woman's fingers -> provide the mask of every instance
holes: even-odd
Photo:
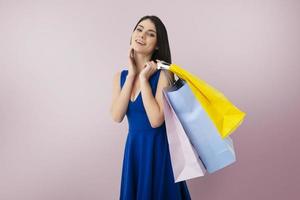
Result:
[[[156,63],[153,61],[151,61],[154,71],[158,70],[157,69],[157,63]]]
[[[132,47],[130,50],[130,54],[131,58],[135,57],[133,56],[134,50]]]

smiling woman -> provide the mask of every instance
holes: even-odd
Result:
[[[116,73],[114,78],[113,97],[111,108],[111,112],[113,119],[117,122],[121,122],[126,115],[129,128],[125,146],[123,162],[120,192],[120,200],[170,200],[191,199],[186,182],[184,181],[175,183],[172,169],[164,119],[162,89],[174,81],[174,75],[170,72],[166,70],[158,70],[156,61],[161,60],[171,63],[171,56],[166,28],[159,18],[155,16],[144,16],[138,22],[134,28],[130,41],[130,47],[128,57],[128,68]]]

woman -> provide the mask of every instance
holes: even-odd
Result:
[[[170,85],[174,80],[174,76],[171,72],[163,70],[157,70],[157,66],[156,62],[162,60],[171,63],[171,56],[166,28],[159,18],[155,16],[144,16],[139,20],[134,29],[131,38],[130,44],[128,68],[116,73],[114,79],[113,99],[111,107],[111,114],[114,121],[121,122],[126,114],[129,127],[124,153],[120,192],[120,199],[124,200],[168,200],[191,199],[186,182],[184,181],[175,184],[171,163],[164,119],[162,89]]]

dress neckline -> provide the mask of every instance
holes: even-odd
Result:
[[[130,100],[133,104],[139,97],[141,93],[141,91],[140,89],[137,96],[134,97],[136,98],[132,101],[130,97]]]
[[[132,102],[131,97],[130,95],[130,100],[128,100],[132,103],[135,103],[141,95],[141,91],[139,88],[139,91],[137,95],[136,97],[135,95],[135,98]],[[157,70],[157,71],[153,73],[149,79],[149,82],[151,78],[159,71],[161,70]],[[128,69],[127,72],[128,74]]]

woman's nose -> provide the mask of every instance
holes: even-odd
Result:
[[[138,35],[142,38],[144,38],[145,33],[143,32],[142,32]]]

